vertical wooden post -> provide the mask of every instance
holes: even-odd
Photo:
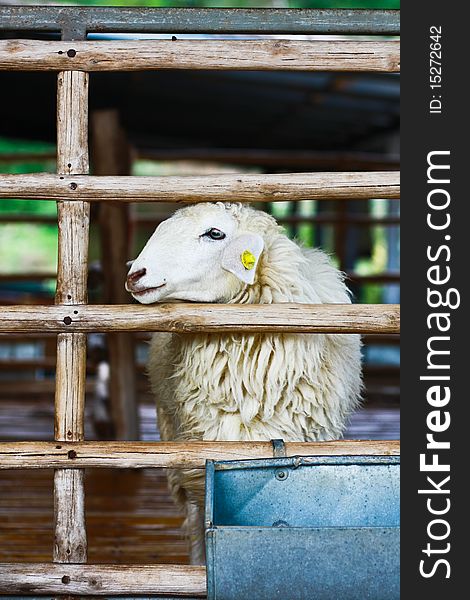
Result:
[[[110,369],[110,398],[116,438],[120,440],[138,440],[139,436],[135,362],[135,351],[134,336],[130,333],[107,333]],[[128,205],[121,203],[107,203],[100,204],[100,227],[105,299],[106,303],[126,304],[130,302],[130,298],[124,287],[127,270],[126,263],[131,257],[129,253],[129,224]],[[129,175],[131,167],[130,148],[124,131],[120,125],[118,111],[111,109],[94,111],[91,116],[92,150],[93,175]]]
[[[88,91],[89,75],[83,72],[67,71],[58,73],[57,104],[57,174],[87,174],[89,169],[88,150]],[[86,365],[86,334],[58,334],[55,406],[55,441],[80,441],[84,439],[84,416]],[[82,202],[58,201],[59,242],[56,304],[85,304],[87,300],[87,278],[89,219],[90,210],[89,203]],[[79,469],[55,470],[54,486],[55,539],[53,557],[55,562],[66,563],[85,563],[87,559],[87,546],[84,504],[84,471]]]
[[[334,226],[334,253],[339,262],[338,266],[341,271],[345,272],[347,269],[347,261],[346,252],[348,229],[346,221],[348,210],[348,205],[347,201],[336,201],[336,216],[339,217],[339,221]]]

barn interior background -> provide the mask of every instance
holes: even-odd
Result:
[[[399,166],[399,76],[385,73],[191,71],[91,73],[90,98],[90,141],[91,173],[98,175],[178,175],[243,172],[260,173],[397,170]],[[399,303],[399,203],[392,200],[319,201],[309,200],[263,204],[286,228],[291,236],[331,252],[337,265],[347,273],[355,301],[362,303]],[[87,521],[90,562],[187,563],[186,547],[180,531],[181,520],[168,496],[164,475],[158,470],[97,470],[87,471]],[[144,370],[148,333],[89,334],[88,338],[86,439],[157,440],[155,409]],[[0,304],[53,304],[57,255],[57,203],[3,198],[0,202]],[[23,335],[0,334],[0,440],[53,440],[56,335],[52,334]],[[0,173],[55,172],[55,73],[0,73]],[[112,205],[92,203],[88,294],[92,303],[129,303],[131,299],[124,290],[125,260],[135,257],[156,225],[174,210],[174,205],[158,203]],[[52,471],[2,471],[0,478],[0,561],[48,561],[53,541]],[[399,438],[399,337],[395,335],[368,335],[364,340],[365,404],[353,417],[346,438],[393,439]],[[149,2],[115,2],[114,5],[327,8],[398,8],[398,1],[327,2],[276,1],[270,2]],[[157,38],[167,34],[94,33],[88,39]],[[178,34],[178,38],[225,38],[225,34]],[[54,33],[35,33],[41,39],[54,39]],[[85,1],[72,4],[100,5],[106,2]]]

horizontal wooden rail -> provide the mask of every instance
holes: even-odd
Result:
[[[394,284],[392,283],[400,284],[400,272],[390,272],[386,271],[381,273],[375,274],[364,275],[352,272],[353,273],[347,273],[347,283],[366,284]]]
[[[333,212],[332,214],[303,215],[292,215],[284,217],[276,217],[277,223],[295,225],[305,224],[326,225],[342,225],[358,227],[389,226],[395,226],[400,225],[401,220],[399,216],[375,217],[367,214],[359,215],[336,216]],[[57,225],[57,217],[52,215],[39,215],[19,214],[15,213],[13,214],[0,214],[0,224],[5,223],[15,223],[40,224]],[[155,227],[166,218],[159,215],[136,214],[131,217],[132,223],[139,227]],[[321,197],[321,200],[326,199],[333,199]]]
[[[0,215],[0,224],[9,223],[24,223],[38,225],[44,225],[42,224],[51,225],[57,225],[57,216],[51,215],[42,215],[23,213],[22,214],[16,213],[5,213]]]
[[[282,149],[219,148],[184,147],[186,148],[134,148],[136,158],[157,161],[192,161],[213,162],[225,164],[248,165],[289,168],[294,166],[296,171],[302,169],[320,171],[375,171],[398,170],[400,162],[397,155],[359,151],[322,151]],[[33,153],[0,153],[0,164],[25,162],[30,163],[38,163],[46,161],[56,161],[56,153],[50,151]]]
[[[4,153],[0,153],[0,164],[11,163],[20,163],[24,162],[29,163],[41,163],[45,161],[56,161],[56,152],[48,151],[40,152],[24,152]]]
[[[29,595],[33,594],[83,595],[134,595],[137,589],[139,594],[165,594],[184,597],[190,596],[205,597],[206,589],[206,572],[204,567],[180,565],[128,565],[90,564],[0,563],[0,594],[10,594]]]
[[[11,198],[49,200],[76,200],[99,201],[105,200],[126,202],[139,201],[188,202],[223,201],[235,200],[240,202],[300,200],[305,199],[398,199],[400,195],[400,173],[396,171],[378,172],[308,173],[273,174],[268,175],[252,174],[210,175],[204,176],[122,177],[92,176],[62,176],[51,174],[0,175],[0,198]]]
[[[56,279],[58,273],[50,272],[28,272],[26,273],[0,273],[0,283],[18,283],[49,280],[52,279]],[[57,217],[55,221],[57,224]]]
[[[32,333],[28,334],[22,333],[0,333],[0,343],[19,343],[51,340],[56,335],[53,333]],[[362,340],[366,343],[389,343],[394,344],[400,341],[399,334],[371,334],[365,336]],[[152,335],[150,332],[142,332],[136,331],[134,335],[137,342],[141,342],[150,340]]]
[[[9,344],[17,342],[21,343],[28,342],[26,343],[45,341],[50,340],[55,337],[55,333],[47,333],[45,332],[29,334],[17,333],[0,333],[0,343],[7,343]],[[136,334],[137,339],[145,337],[143,333]],[[0,306],[0,314],[3,308],[4,307]]]
[[[48,358],[42,357],[27,359],[19,358],[12,358],[10,359],[0,358],[0,371],[16,370],[45,369],[55,369],[56,364],[55,357],[50,357]]]
[[[65,31],[73,34],[90,32],[184,33],[239,33],[344,34],[373,34],[398,35],[400,30],[400,10],[301,9],[223,8],[190,8],[109,7],[80,7],[72,6],[62,7],[59,12],[55,6],[1,6],[0,11],[0,29],[10,31],[18,30],[47,31]]]
[[[0,469],[90,468],[186,468],[203,469],[207,460],[247,460],[273,457],[273,450],[271,442],[217,442],[202,441],[180,442],[113,442],[0,442]],[[325,442],[286,442],[286,456],[399,455],[400,443],[396,441],[341,440]]]
[[[46,358],[28,359],[4,359],[0,358],[0,372],[17,371],[28,371],[40,369],[55,370],[56,366],[55,356]],[[20,394],[19,390],[27,389],[26,385],[31,385],[31,393],[36,393],[34,390],[34,380],[22,379],[13,381],[0,379],[0,394],[7,395],[10,391]],[[399,366],[389,366],[363,365],[363,371],[364,375],[376,373],[378,368],[382,371],[387,368],[399,371]],[[50,384],[51,390],[54,389],[55,382],[51,380],[39,380],[42,387],[38,389],[38,392],[47,390],[50,386],[42,384]],[[135,370],[140,373],[147,373],[147,364],[139,362],[134,365]],[[146,380],[136,383],[139,390],[145,392],[150,390]],[[96,364],[88,360],[87,365],[87,373],[92,374],[96,373]],[[366,344],[371,344],[369,335],[362,341]],[[398,336],[393,335],[391,337],[396,338],[395,345],[400,342]],[[86,386],[87,391],[91,391],[94,388]],[[388,342],[389,346],[393,342]],[[378,344],[378,342],[373,343]]]
[[[399,343],[400,339],[400,334],[380,334],[370,334],[363,336],[363,342],[366,343],[393,343],[391,344]],[[19,341],[23,341],[31,339],[46,339],[55,334],[34,334],[30,335],[18,334],[16,336],[12,334],[0,334],[0,341],[8,336],[9,339],[15,339]],[[134,335],[137,342],[144,342],[150,340],[153,334],[149,332],[135,332]]]
[[[187,40],[115,41],[89,41],[75,42],[26,40],[0,40],[0,70],[47,71],[81,70],[86,71],[133,71],[163,69],[246,70],[354,71],[398,72],[400,68],[399,42],[393,41],[380,42],[374,41],[331,41],[251,40]]]
[[[56,279],[57,275],[51,272],[46,272],[42,273],[28,273],[6,274],[0,274],[0,287],[16,286],[18,284],[33,282],[43,282]],[[349,286],[352,283],[362,284],[379,283],[400,283],[400,273],[390,272],[383,272],[378,274],[368,275],[358,274],[354,273],[346,273],[346,280]],[[44,295],[47,289],[38,291]],[[158,225],[154,223],[153,228]]]
[[[27,371],[41,369],[55,370],[56,366],[56,359],[52,356],[48,358],[26,359],[4,359],[0,358],[0,371]],[[0,379],[0,393],[8,393],[9,387],[21,389],[23,384],[29,384],[28,380],[20,380],[12,381]],[[379,369],[383,370],[387,367],[372,365],[364,365],[363,372],[366,376],[369,372],[373,374]],[[145,373],[147,370],[147,364],[138,362],[134,364],[136,371]],[[96,373],[96,366],[92,361],[87,361],[87,373]],[[380,342],[371,342],[370,338],[376,336],[367,336],[362,342],[368,344],[372,343],[377,344]],[[391,338],[396,338],[394,344],[399,343],[399,337],[392,334]],[[399,367],[391,366],[390,369],[399,371]],[[391,341],[381,342],[382,343],[392,345]],[[148,386],[142,389],[142,391],[148,391]],[[44,384],[44,379],[40,381]],[[386,335],[384,339],[388,340]],[[50,383],[55,384],[52,380]]]
[[[276,168],[315,171],[375,171],[398,170],[400,163],[398,155],[360,151],[321,151],[305,150],[253,148],[203,148],[187,146],[182,148],[153,148],[143,147],[136,150],[138,158],[143,159],[161,161],[194,161],[213,162],[225,164],[262,166],[266,168]]]
[[[400,335],[391,335],[373,334],[363,336],[362,340],[364,344],[385,345],[400,345]]]
[[[8,287],[10,285],[32,282],[43,282],[56,279],[57,275],[51,272],[46,272],[42,273],[28,273],[6,274],[0,274],[0,286]],[[364,275],[352,272],[347,272],[346,279],[348,285],[352,283],[364,284],[375,283],[400,283],[400,273],[396,272],[383,272],[378,274]],[[47,289],[38,290],[43,293],[47,292]],[[153,227],[156,227],[156,223]]]
[[[13,381],[0,379],[0,397],[10,399],[27,396],[28,397],[47,396],[52,394],[55,392],[56,386],[55,380],[51,379],[47,379],[39,380],[30,378],[32,379],[22,379]],[[95,388],[92,381],[87,381],[85,388],[86,393],[93,393]]]
[[[184,333],[211,332],[266,333],[399,333],[399,305],[319,304],[313,305],[303,304],[240,305],[233,304],[158,304],[150,306],[132,305],[6,306],[0,309],[0,332],[96,332],[119,331],[160,331]]]
[[[395,216],[377,217],[366,214],[353,214],[337,215],[333,213],[322,213],[314,215],[291,215],[284,217],[276,217],[277,221],[282,224],[298,225],[307,224],[323,225],[328,224],[339,225],[368,227],[379,226],[395,226],[400,224],[400,216]],[[137,223],[142,222],[142,219],[138,219]]]
[[[368,365],[366,370],[369,377],[398,377],[400,373],[400,365],[386,364],[382,365],[376,364],[374,365]]]

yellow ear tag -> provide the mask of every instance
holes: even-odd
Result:
[[[241,257],[241,261],[246,270],[252,270],[254,267],[256,262],[256,258],[255,257],[249,250],[245,250],[242,254]]]

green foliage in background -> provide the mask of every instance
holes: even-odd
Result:
[[[30,153],[31,154],[51,151],[50,152],[55,151],[55,145],[43,142],[18,140],[3,138],[0,137],[0,154]]]
[[[57,227],[53,225],[16,223],[14,224],[1,224],[0,229],[0,245],[1,273],[13,273],[54,272],[56,268],[57,254]]]
[[[55,168],[55,161],[49,160],[45,161],[40,156],[41,153],[48,152],[55,152],[55,145],[42,142],[29,141],[0,138],[0,160],[2,155],[12,155],[25,153],[32,155],[38,153],[38,161],[31,159],[26,162],[25,161],[11,162],[0,164],[0,172],[14,174],[16,173],[54,172]],[[2,200],[0,203],[0,213],[12,213],[17,214],[24,213],[33,214],[56,215],[56,210],[55,202],[42,202],[27,200]]]
[[[25,272],[50,272],[55,270],[57,257],[57,226],[52,224],[6,223],[0,225],[0,269],[2,273]],[[56,203],[30,200],[1,199],[0,204],[0,214],[8,214],[19,215],[23,214],[44,215],[56,216]],[[14,155],[24,153],[32,155],[55,151],[55,146],[48,143],[0,138],[0,159],[2,154]],[[38,161],[31,159],[26,162],[16,162],[0,163],[0,171],[4,173],[53,172],[55,168],[55,161],[38,159]]]

